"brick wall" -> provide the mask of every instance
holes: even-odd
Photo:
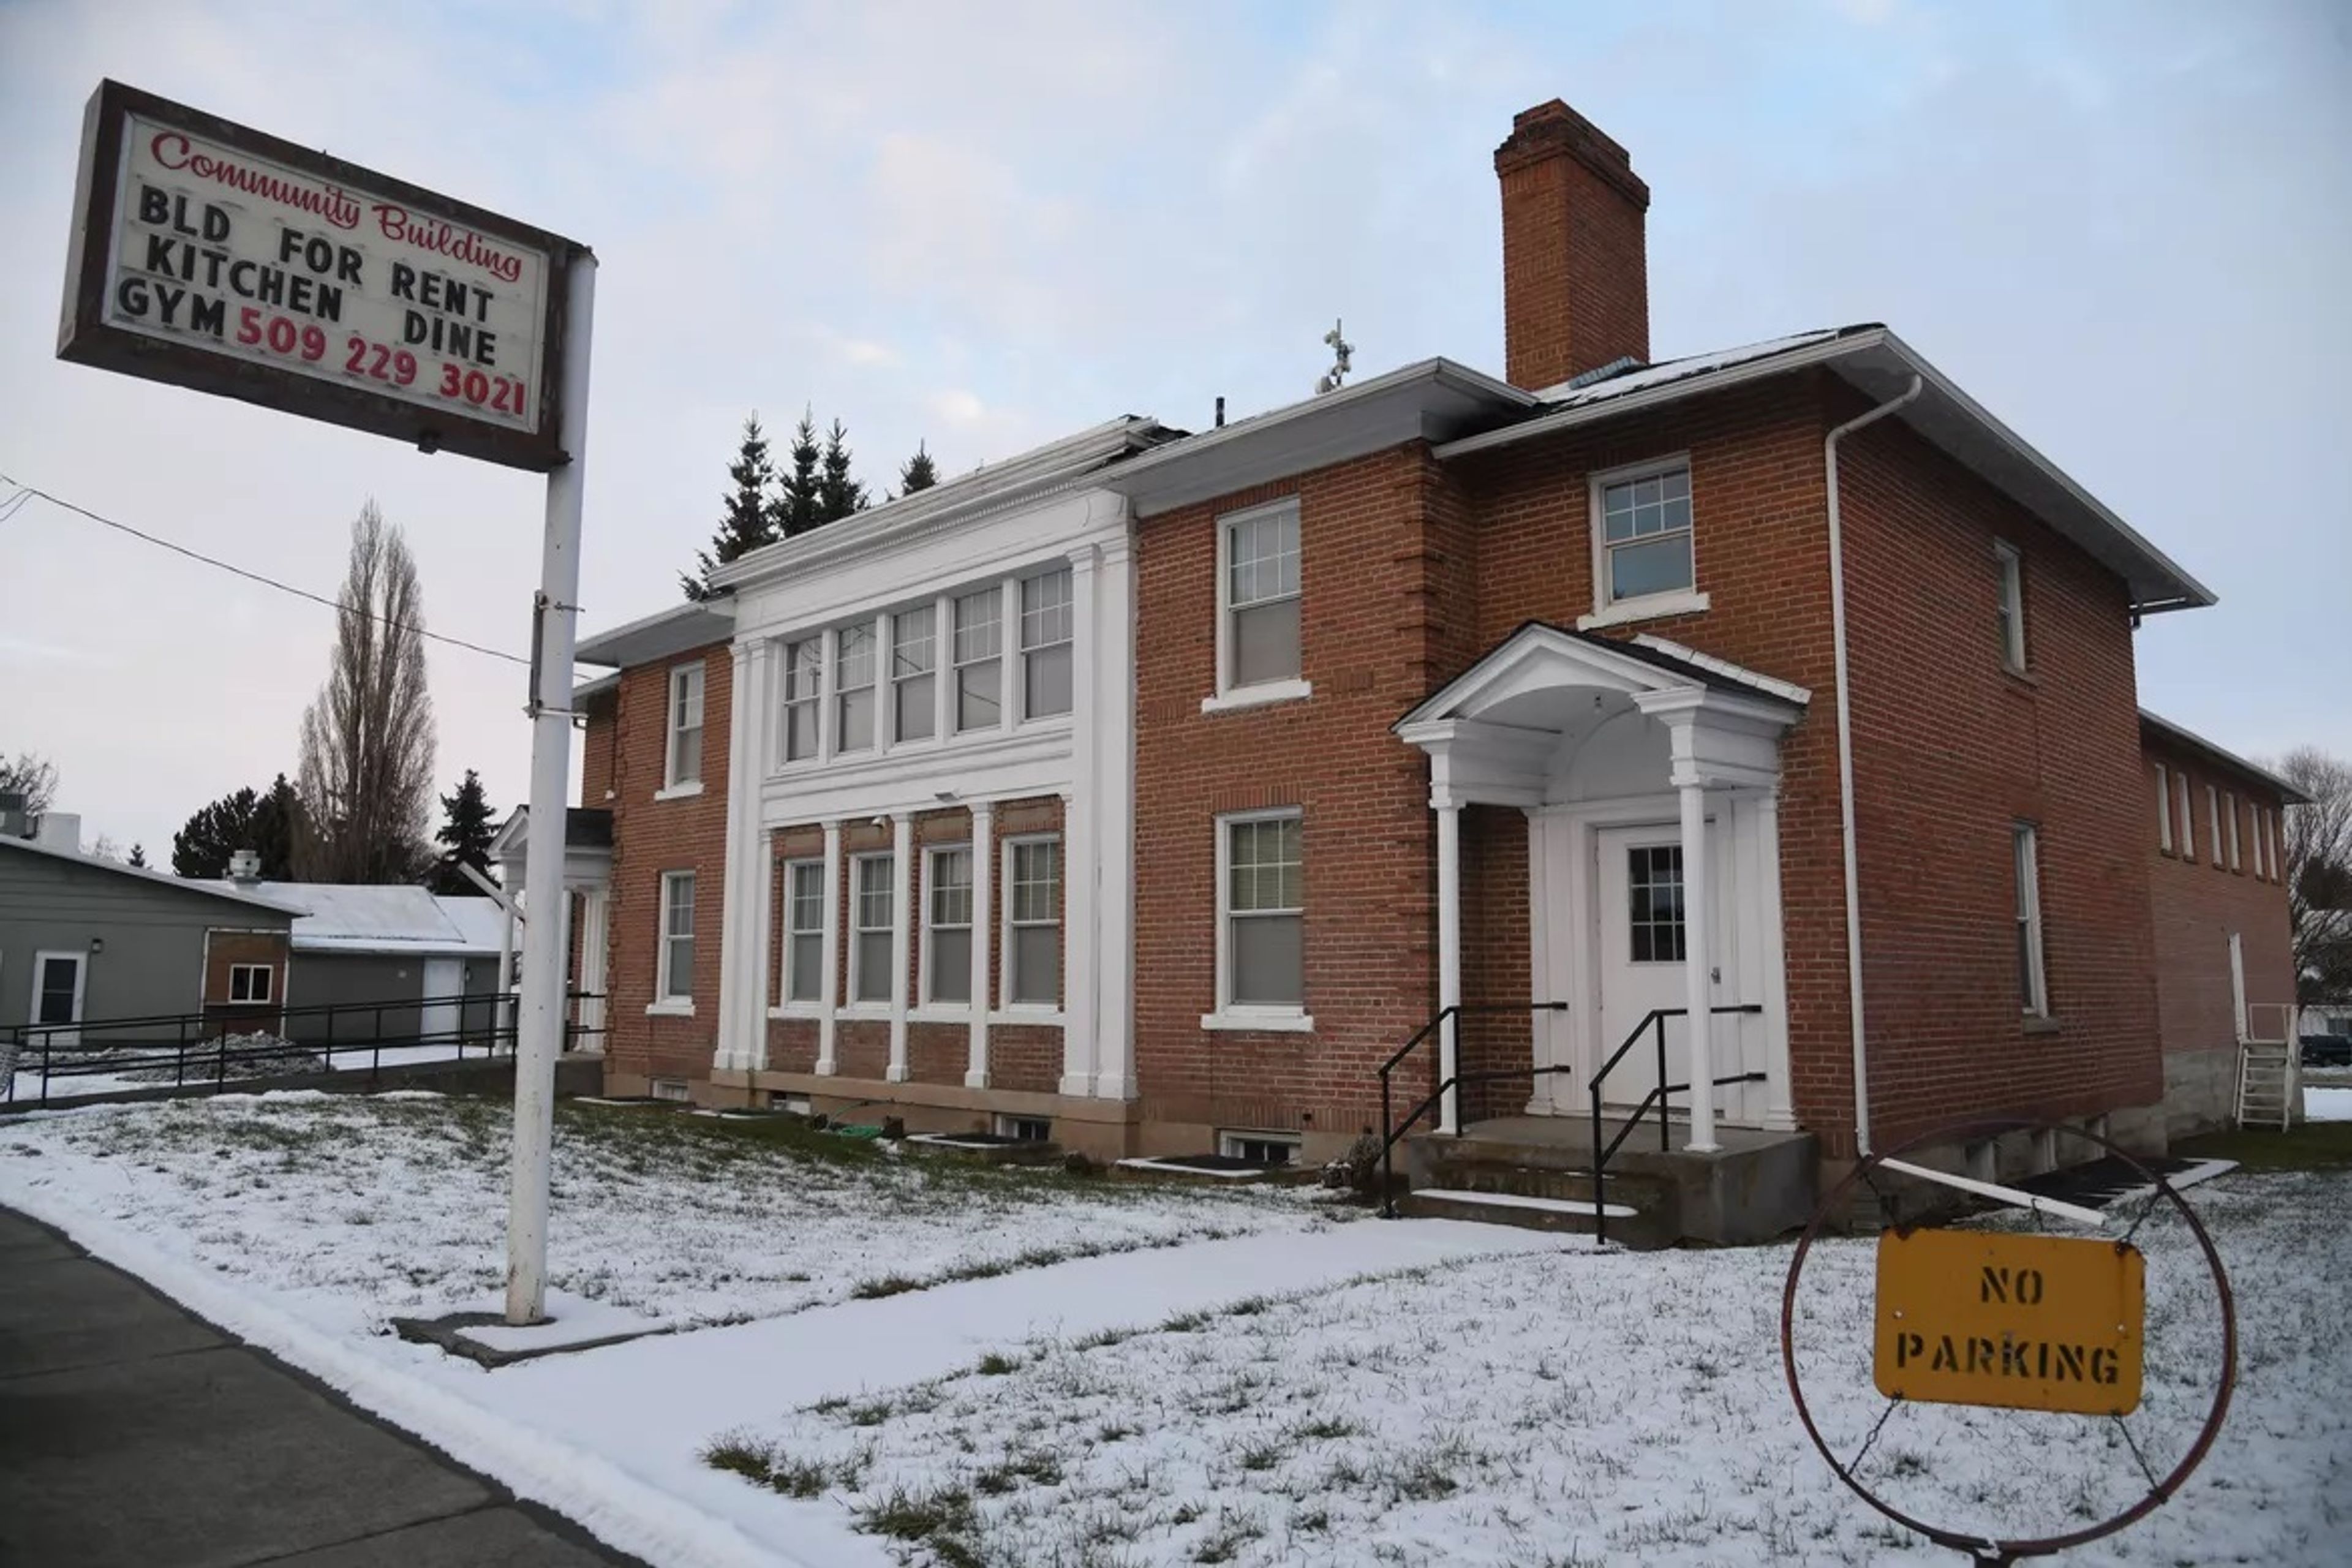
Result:
[[[730,649],[723,641],[623,673],[609,707],[591,714],[583,770],[584,805],[607,805],[614,814],[609,940],[606,1073],[614,1079],[672,1078],[708,1079],[717,1040],[732,665]],[[693,1016],[647,1016],[656,980],[662,873],[677,869],[696,872]],[[696,659],[705,668],[702,793],[666,801],[653,798],[664,787],[670,670]]]
[[[283,931],[215,930],[206,932],[201,998],[208,1027],[222,1027],[241,1032],[280,1028],[291,961],[290,936]],[[271,1007],[230,1004],[232,964],[263,963],[271,966]]]

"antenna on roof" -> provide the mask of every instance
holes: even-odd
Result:
[[[1318,379],[1315,389],[1318,395],[1339,390],[1346,375],[1350,372],[1353,346],[1343,339],[1341,320],[1335,318],[1334,328],[1321,340],[1334,351],[1335,363],[1331,370]]]

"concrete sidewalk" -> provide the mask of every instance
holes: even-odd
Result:
[[[323,1568],[386,1568],[424,1563],[456,1567],[583,1568],[635,1562],[602,1548],[574,1527],[354,1408],[278,1361],[220,1333],[138,1281],[14,1212],[0,1208],[0,1562],[12,1567],[285,1563]]]

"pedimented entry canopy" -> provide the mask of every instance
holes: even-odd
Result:
[[[1811,694],[1804,689],[1649,635],[1624,641],[1529,621],[1398,721],[1394,732],[1432,758],[1432,805],[1489,804],[1526,807],[1695,784],[1706,787],[1764,787],[1778,779],[1778,736],[1802,716]]]

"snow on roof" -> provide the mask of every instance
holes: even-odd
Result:
[[[0,834],[0,847],[79,865],[127,878],[235,901],[280,913],[299,913],[297,906],[260,894],[256,889],[226,883],[193,882],[151,868],[135,868],[118,861]]]
[[[425,888],[401,885],[357,885],[260,881],[252,883],[205,882],[197,886],[254,893],[278,904],[307,910],[291,923],[291,942],[296,952],[358,953],[497,953],[500,945],[501,913],[491,899],[436,895]]]
[[[1728,349],[1647,365],[1635,365],[1618,374],[1584,376],[1544,390],[1538,394],[1548,411],[1583,406],[1822,342],[1862,328],[1839,328],[1818,330]]]

